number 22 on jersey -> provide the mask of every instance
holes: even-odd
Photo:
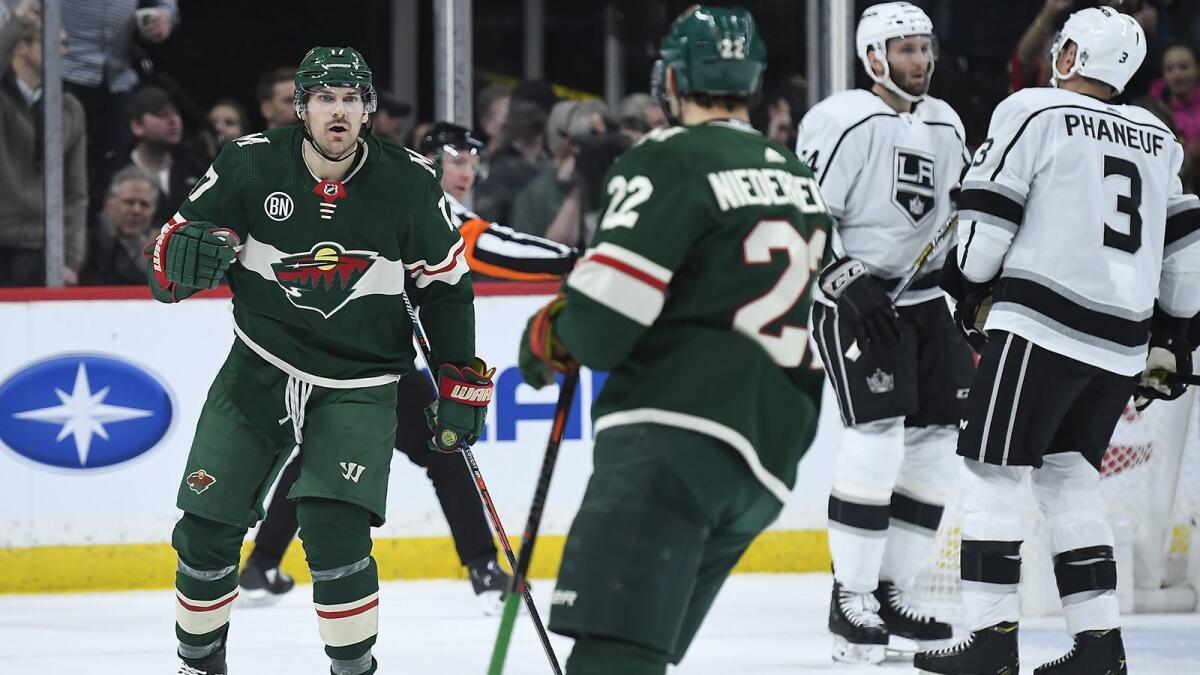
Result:
[[[758,222],[743,241],[743,261],[747,266],[769,264],[775,251],[784,251],[787,256],[787,266],[770,290],[739,308],[733,316],[733,328],[757,341],[779,366],[787,368],[800,366],[807,348],[808,332],[805,326],[784,323],[774,332],[768,330],[768,326],[787,315],[807,292],[812,275],[820,266],[825,251],[826,233],[822,230],[815,231],[807,242],[789,221],[778,219],[766,219]]]

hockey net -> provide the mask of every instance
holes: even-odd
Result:
[[[1200,535],[1196,535],[1200,514],[1200,403],[1193,388],[1177,401],[1158,401],[1139,414],[1130,404],[1123,413],[1103,461],[1101,488],[1114,534],[1118,574],[1118,594],[1122,612],[1157,611],[1198,611],[1196,587],[1200,586]],[[929,563],[913,591],[925,610],[954,623],[962,622],[959,569],[961,512],[956,494],[949,499]],[[1026,538],[1022,547],[1021,603],[1026,616],[1061,612],[1045,528],[1026,479],[1022,498]]]

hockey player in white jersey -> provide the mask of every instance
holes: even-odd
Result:
[[[928,558],[952,481],[956,428],[973,372],[970,349],[954,329],[936,282],[943,252],[929,262],[924,272],[893,302],[889,295],[922,249],[953,212],[952,194],[968,161],[961,119],[946,103],[926,94],[935,65],[930,18],[908,2],[891,2],[868,7],[857,26],[857,53],[874,83],[871,89],[842,92],[819,103],[801,120],[796,152],[812,166],[834,219],[834,261],[822,272],[812,315],[813,333],[837,398],[844,426],[828,508],[829,538],[835,576],[829,619],[836,661],[879,663],[892,636],[927,643],[951,638],[951,626],[919,613],[905,594]]]
[[[988,138],[976,152],[959,199],[958,247],[943,269],[943,286],[957,300],[956,317],[982,353],[959,436],[963,506],[961,568],[965,610],[972,634],[951,649],[916,654],[915,665],[927,673],[1017,673],[1021,526],[1019,485],[1032,472],[1033,491],[1048,528],[1056,580],[1074,646],[1065,656],[1034,669],[1038,675],[1114,675],[1127,673],[1119,624],[1113,542],[1099,490],[1101,460],[1119,416],[1134,390],[1142,400],[1177,397],[1184,387],[1171,382],[1170,371],[1192,371],[1186,324],[1200,309],[1200,201],[1182,193],[1178,174],[1184,154],[1170,130],[1142,108],[1111,104],[1146,57],[1146,39],[1136,20],[1107,8],[1089,8],[1070,15],[1051,52],[1055,88],[1022,90],[1003,101],[993,113]]]

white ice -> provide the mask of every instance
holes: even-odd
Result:
[[[172,594],[168,591],[114,593],[0,596],[0,675],[168,675],[175,673]],[[669,672],[682,675],[765,675],[809,673],[864,675],[883,671],[912,673],[911,664],[887,663],[882,668],[835,666],[829,659],[830,641],[825,629],[829,589],[829,575],[738,575],[728,581],[684,662]],[[484,617],[466,581],[386,582],[382,590],[380,640],[375,649],[383,674],[482,675],[486,670],[499,619]],[[329,670],[317,634],[308,587],[298,587],[274,606],[265,608],[236,607],[233,614],[229,661],[232,675],[322,675]],[[1125,635],[1130,671],[1139,675],[1200,673],[1200,614],[1126,616]],[[1024,620],[1021,629],[1022,660],[1025,671],[1066,651],[1070,642],[1059,616]],[[505,675],[540,675],[550,672],[526,614],[521,613],[509,657]],[[542,580],[533,586],[540,610],[545,614],[552,582]],[[552,636],[560,660],[565,662],[571,640]]]

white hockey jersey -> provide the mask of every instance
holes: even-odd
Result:
[[[1182,192],[1178,175],[1184,152],[1168,129],[1150,112],[1134,106],[1118,105],[1057,88],[1024,89],[1007,98],[994,111],[987,140],[978,148],[959,197],[958,262],[967,280],[982,282],[998,277],[986,328],[1010,331],[1048,350],[1127,376],[1144,369],[1154,300],[1171,316],[1190,318],[1200,310],[1200,199]]]
[[[909,113],[897,113],[872,91],[856,90],[838,93],[816,104],[799,124],[796,153],[810,165],[820,184],[821,193],[835,220],[833,245],[836,256],[858,259],[890,289],[908,270],[914,259],[952,212],[949,193],[958,183],[969,159],[960,118],[943,100],[927,97]],[[926,272],[917,278],[896,304],[909,305],[941,297],[935,280],[945,253],[927,262]],[[817,287],[814,299],[829,304]]]

